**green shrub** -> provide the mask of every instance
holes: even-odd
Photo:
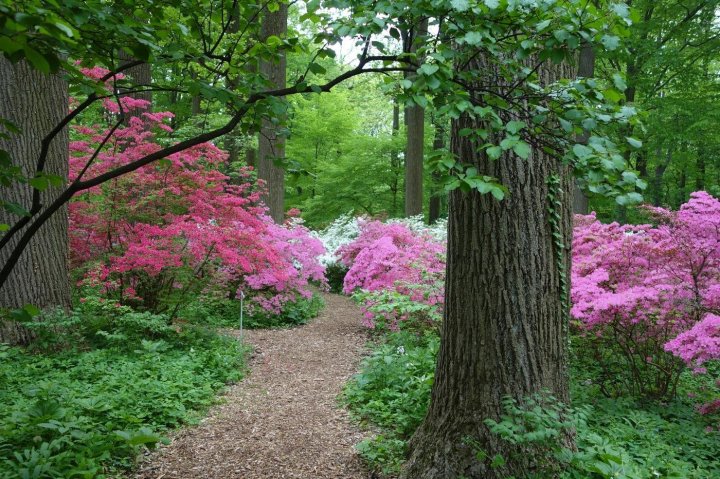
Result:
[[[289,302],[285,304],[280,314],[264,313],[259,312],[255,314],[245,316],[244,321],[245,328],[278,328],[295,326],[307,323],[309,320],[317,316],[324,306],[324,301],[320,295],[315,294],[310,298],[300,298],[294,302]]]
[[[346,266],[338,262],[334,262],[326,265],[325,275],[331,292],[339,294],[343,293],[344,280],[348,270]]]
[[[238,328],[240,319],[240,301],[237,299],[230,299],[226,297],[220,297],[212,295],[207,295],[198,297],[191,301],[178,313],[178,317],[193,324],[217,327],[230,328]]]
[[[363,324],[371,328],[374,334],[383,334],[399,330],[409,331],[418,334],[437,334],[442,320],[442,304],[436,301],[439,283],[415,285],[406,285],[402,287],[403,292],[390,289],[372,291],[358,290],[351,297],[360,304],[364,315]],[[431,296],[436,300],[430,301]],[[395,284],[400,287],[400,282]]]

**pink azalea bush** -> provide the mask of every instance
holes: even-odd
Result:
[[[357,292],[356,298],[361,304],[365,317],[364,323],[367,327],[374,328],[382,324],[392,329],[397,329],[401,321],[405,321],[412,317],[416,322],[430,324],[439,322],[444,296],[445,244],[426,233],[414,232],[406,225],[399,223],[385,223],[374,220],[359,220],[360,233],[355,240],[340,247],[337,252],[341,262],[349,268],[344,280],[344,292],[349,293]],[[420,305],[416,308],[413,303]]]
[[[199,294],[213,294],[228,297],[244,292],[253,306],[278,314],[285,303],[312,296],[307,284],[311,281],[324,282],[323,268],[316,259],[325,249],[297,219],[290,218],[283,226],[274,224],[260,200],[261,190],[254,185],[252,169],[246,167],[232,185],[229,177],[219,172],[228,155],[210,143],[204,143],[77,195],[70,206],[71,263],[83,273],[83,284],[92,286],[108,297],[153,311],[167,310]],[[172,131],[166,122],[173,114],[165,112],[147,113],[147,102],[126,97],[119,104],[105,99],[105,115],[116,114],[120,108],[144,111],[114,131],[100,125],[76,127],[71,144],[70,180],[93,177],[161,149],[157,133]],[[87,72],[90,77],[99,78],[105,70],[94,69]],[[107,142],[93,160],[96,150],[103,141]]]
[[[720,359],[720,316],[713,314],[708,314],[704,319],[697,323],[690,329],[678,335],[677,337],[665,344],[665,349],[683,360],[687,365],[692,367],[698,372],[706,372],[702,365],[707,362],[713,360]]]
[[[360,225],[360,234],[354,241],[341,247],[338,251],[341,262],[349,268],[344,283],[344,293],[351,293],[357,289],[362,289],[371,291],[394,288],[397,281],[419,284],[427,281],[426,276],[433,278],[444,274],[445,266],[445,245],[429,236],[413,233],[407,226],[397,223],[385,223],[375,220],[361,220]]]
[[[604,369],[604,376],[615,383],[615,389],[659,397],[672,395],[679,375],[688,359],[709,358],[713,354],[709,348],[701,354],[696,349],[708,347],[709,341],[691,341],[685,336],[693,332],[694,337],[707,333],[711,328],[699,326],[712,323],[711,312],[717,312],[720,305],[720,202],[705,192],[696,192],[676,213],[662,208],[645,207],[656,224],[638,225],[600,224],[593,215],[577,218],[573,243],[572,286],[572,314],[580,331],[590,339],[598,365]],[[616,361],[618,357],[625,357],[623,362]],[[621,383],[618,378],[630,378]]]

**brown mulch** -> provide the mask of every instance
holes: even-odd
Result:
[[[360,325],[360,311],[347,297],[325,294],[326,305],[320,316],[305,326],[286,330],[247,330],[245,341],[254,347],[254,355],[250,363],[250,373],[242,382],[230,388],[223,403],[212,409],[208,417],[197,426],[178,431],[170,445],[151,455],[141,466],[135,479],[188,479],[192,478],[243,479],[336,479],[365,479],[371,476],[364,468],[353,447],[364,436],[350,423],[347,412],[338,406],[337,397],[347,379],[357,371],[360,359],[364,353],[365,336]]]

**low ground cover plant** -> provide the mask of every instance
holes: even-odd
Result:
[[[130,308],[101,298],[91,298],[70,314],[59,312],[45,315],[31,324],[39,338],[30,349],[0,346],[0,457],[0,475],[3,479],[18,478],[98,478],[115,476],[117,472],[131,467],[142,447],[152,447],[165,440],[162,436],[167,430],[193,421],[215,401],[216,393],[229,383],[241,379],[245,354],[242,347],[234,338],[220,336],[212,331],[187,324],[170,324],[166,316],[134,311]]]

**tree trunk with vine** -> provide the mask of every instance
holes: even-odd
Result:
[[[466,194],[456,190],[450,193],[447,266],[444,319],[430,407],[424,422],[411,440],[411,454],[402,477],[408,479],[433,479],[522,477],[537,468],[539,461],[546,460],[512,447],[490,432],[484,421],[488,419],[498,420],[502,413],[502,400],[506,397],[520,399],[546,390],[562,401],[568,401],[567,345],[568,341],[568,288],[571,223],[572,176],[569,168],[536,148],[526,161],[508,152],[498,160],[490,160],[476,142],[458,133],[467,128],[484,128],[480,122],[464,116],[452,123],[451,150],[462,162],[475,166],[482,174],[494,176],[510,189],[510,193],[501,201],[474,191]],[[543,83],[570,77],[572,73],[567,65],[544,65],[539,72]],[[500,83],[493,65],[479,57],[468,67],[474,71],[485,71],[490,77],[477,79],[479,85]],[[508,462],[504,468],[491,468],[490,459],[500,453]],[[478,444],[489,459],[478,459]],[[489,140],[499,143],[500,137]]]

